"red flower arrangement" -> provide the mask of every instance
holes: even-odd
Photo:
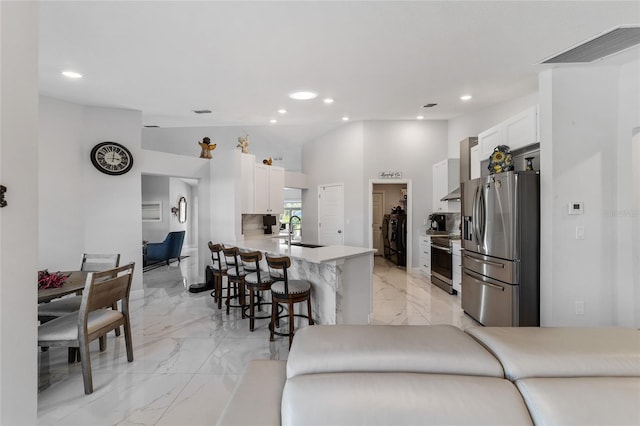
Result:
[[[62,286],[70,274],[65,275],[59,272],[53,273],[49,273],[46,269],[38,272],[38,289],[58,288]]]

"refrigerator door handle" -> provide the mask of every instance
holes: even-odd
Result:
[[[487,281],[480,280],[471,275],[465,271],[464,274],[476,282],[482,285],[501,291],[504,291],[504,287],[486,282]]]
[[[472,212],[473,216],[472,221],[473,234],[475,241],[476,245],[480,246],[479,228],[478,223],[479,225],[479,208],[478,210],[479,199],[480,185],[478,185],[474,194]]]
[[[492,266],[498,267],[504,269],[505,265],[502,263],[494,262],[486,260],[482,260],[469,256],[465,256],[465,258],[478,263],[485,264]]]
[[[480,237],[481,237],[483,242],[485,241],[486,225],[486,205],[485,200],[484,189],[480,189],[478,199],[478,208],[480,215],[481,213],[481,218],[478,223]]]

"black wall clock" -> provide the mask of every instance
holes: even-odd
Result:
[[[133,157],[130,151],[122,145],[114,142],[101,142],[94,146],[91,152],[91,160],[93,165],[100,171],[106,174],[113,175],[121,175],[127,173],[133,167]]]

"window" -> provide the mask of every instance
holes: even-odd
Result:
[[[289,224],[290,217],[294,215],[302,218],[302,204],[300,201],[296,202],[289,202],[285,201],[284,206],[284,210],[280,217],[281,229],[285,229],[285,226]]]

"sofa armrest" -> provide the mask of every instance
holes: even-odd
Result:
[[[251,360],[247,367],[216,425],[226,426],[265,425],[277,426],[281,424],[280,416],[282,393],[286,378],[286,361],[274,360]]]

